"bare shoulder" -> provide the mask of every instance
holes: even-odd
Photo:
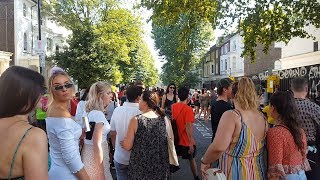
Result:
[[[225,112],[224,112],[222,116],[220,121],[226,121],[230,123],[231,122],[237,122],[238,119],[240,119],[240,115],[236,112],[233,110],[229,110]]]
[[[256,119],[257,119],[263,123],[264,123],[268,120],[267,119],[263,114],[263,113],[258,110],[255,112],[254,113],[255,117],[256,115]]]
[[[38,152],[38,150],[43,149],[47,149],[47,137],[45,132],[41,129],[36,127],[32,127],[29,131],[27,135],[25,136],[23,150],[25,152],[30,152],[31,149],[36,150],[32,152]]]
[[[134,123],[138,121],[138,120],[137,116],[135,116],[131,118],[130,123]]]
[[[47,136],[45,132],[41,129],[37,127],[32,127],[29,131],[27,137],[26,137],[28,141],[29,141],[29,140],[33,142],[34,141],[39,141],[37,142],[41,141],[42,142],[47,141]]]
[[[238,119],[240,118],[240,114],[237,113],[237,112],[233,110],[229,110],[225,112],[224,111],[223,116],[227,118]]]

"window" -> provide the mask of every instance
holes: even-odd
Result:
[[[228,47],[230,47],[228,42],[225,46],[225,49],[226,53],[230,52],[230,48]]]
[[[232,68],[234,69],[238,68],[236,66],[236,57],[233,57],[232,64]]]
[[[228,68],[228,63],[226,59],[225,61],[225,70],[229,69]]]
[[[215,58],[215,51],[211,51],[210,54],[210,60],[214,62]]]
[[[216,63],[215,72],[215,74],[218,74],[219,72],[219,65],[220,64]]]
[[[56,45],[56,52],[59,52],[60,49],[59,45]]]
[[[27,46],[28,42],[27,39],[28,41],[27,37],[27,33],[24,33],[23,40],[23,50],[26,51],[27,51]]]
[[[237,45],[236,46],[236,41],[234,39],[233,43],[233,47],[232,45],[233,51],[236,51]]]
[[[209,54],[206,58],[206,62],[209,62],[210,61],[210,57]]]
[[[225,46],[222,46],[221,49],[221,55],[225,54],[224,53],[224,50],[223,52],[224,48],[223,47]]]
[[[219,55],[218,57],[219,53],[217,49],[215,55],[216,55],[216,59],[218,59]]]
[[[23,3],[23,16],[26,17],[27,15],[27,8],[25,3]]]
[[[52,51],[52,39],[48,38],[47,39],[47,51]]]
[[[314,52],[317,51],[319,51],[318,45],[318,41],[313,43],[314,45]]]
[[[211,65],[211,73],[214,74],[214,69],[215,71],[214,65]]]

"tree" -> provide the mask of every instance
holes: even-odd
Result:
[[[193,19],[186,15],[180,17],[179,22],[173,24],[160,26],[154,23],[153,24],[153,33],[155,41],[156,48],[159,49],[159,55],[164,56],[167,61],[163,67],[163,72],[161,76],[163,83],[167,84],[174,81],[178,85],[187,84],[191,86],[195,85],[198,80],[197,78],[198,76],[194,70],[199,63],[201,58],[204,53],[205,47],[208,47],[209,40],[212,40],[213,34],[212,29],[208,23],[200,21],[201,22],[194,22]],[[185,30],[189,28],[186,32]]]
[[[93,29],[89,27],[84,27],[78,30],[74,30],[73,35],[69,41],[69,47],[62,52],[58,52],[53,58],[55,63],[59,66],[63,68],[75,79],[76,79],[80,87],[90,87],[91,84],[97,81],[102,80],[102,81],[107,80],[113,83],[119,83],[121,80],[121,74],[116,64],[114,59],[110,58],[109,59],[110,55],[101,44],[98,38]]]
[[[130,53],[130,65],[126,65],[120,66],[120,71],[123,72],[123,80],[122,82],[126,84],[131,82],[134,81],[140,80],[144,82],[146,86],[152,86],[156,85],[159,80],[159,75],[154,63],[154,59],[152,55],[145,42],[141,41],[138,44],[137,49],[136,49]]]
[[[115,84],[126,81],[135,75],[137,70],[143,70],[153,72],[154,67],[150,67],[150,64],[154,65],[153,61],[150,59],[148,64],[142,64],[143,66],[138,69],[134,69],[143,59],[134,58],[133,54],[142,50],[140,46],[143,32],[141,28],[142,24],[139,18],[135,17],[127,10],[119,7],[115,0],[93,0],[89,1],[85,0],[71,0],[65,1],[51,0],[45,6],[45,14],[52,19],[57,21],[62,25],[74,32],[69,41],[69,46],[62,52],[53,57],[55,63],[64,68],[69,72],[71,76],[77,80],[80,86],[88,86],[94,82],[100,80],[107,80]],[[155,76],[149,76],[153,80],[158,78]]]
[[[255,59],[255,48],[259,42],[264,46],[264,51],[267,52],[271,43],[280,41],[287,42],[294,37],[302,37],[300,38],[312,37],[312,34],[306,32],[305,27],[311,25],[320,28],[320,4],[318,0],[254,0],[256,1],[248,0],[223,0],[186,0],[182,1],[178,0],[141,0],[141,5],[153,10],[152,20],[159,25],[176,23],[179,21],[179,17],[184,14],[193,14],[196,19],[199,20],[209,21],[214,29],[217,27],[229,30],[234,22],[238,22],[237,27],[244,39],[244,50],[243,55],[250,56],[253,62]]]

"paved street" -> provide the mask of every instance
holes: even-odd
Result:
[[[204,154],[207,148],[211,141],[212,134],[210,120],[207,124],[202,120],[196,120],[195,124],[194,125],[194,134],[196,142],[197,148],[196,161],[197,161],[199,176],[200,174],[200,164],[201,158]],[[171,178],[173,180],[192,180],[194,179],[189,165],[189,161],[187,160],[182,160],[180,157],[179,161],[181,169],[172,175]]]

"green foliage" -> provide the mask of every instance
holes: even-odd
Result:
[[[97,36],[92,28],[88,27],[81,28],[83,29],[74,30],[73,35],[69,41],[69,47],[62,52],[56,54],[53,58],[55,63],[59,66],[65,69],[73,78],[77,80],[80,87],[89,87],[93,83],[100,80],[107,80],[113,83],[119,83],[121,79],[121,74],[116,64],[116,60],[109,57],[113,56],[101,45]]]
[[[153,14],[151,18],[155,24],[162,25],[174,24],[180,20],[180,15],[186,15],[193,18],[195,21],[199,21],[215,23],[216,19],[218,1],[212,0],[142,0],[140,5],[152,10]]]
[[[196,22],[200,21],[209,21],[212,25],[213,29],[217,27],[229,30],[235,22],[238,22],[238,29],[244,38],[244,50],[243,55],[251,57],[253,62],[255,59],[255,48],[259,42],[264,46],[264,52],[267,53],[270,45],[274,42],[287,42],[294,37],[308,38],[313,36],[304,27],[312,25],[320,29],[320,4],[318,0],[231,0],[182,0],[141,0],[141,5],[149,9],[153,10],[152,20],[158,25],[168,25],[178,23],[180,19],[180,17],[186,14],[192,16]]]
[[[77,80],[80,87],[87,87],[99,80],[107,80],[114,84],[123,83],[127,83],[136,79],[145,79],[147,85],[153,85],[157,83],[158,75],[154,66],[154,61],[149,51],[142,42],[142,24],[139,18],[135,17],[127,10],[118,7],[115,0],[81,0],[77,1],[71,0],[66,0],[62,1],[50,0],[51,4],[47,4],[45,13],[52,19],[56,20],[62,25],[73,31],[73,34],[69,41],[69,46],[62,52],[56,54],[53,58],[55,63],[68,71],[73,78]]]
[[[145,42],[141,41],[138,44],[138,45],[137,49],[136,49],[130,53],[130,65],[126,65],[120,66],[120,71],[123,72],[123,80],[122,82],[127,84],[128,83],[139,80],[143,81],[146,86],[155,86],[159,80],[159,77],[158,72],[155,66],[153,57],[150,52]]]
[[[314,37],[305,30],[307,26],[313,25],[317,28],[320,28],[320,5],[319,1],[315,0],[257,0],[253,2],[245,0],[237,1],[236,2],[228,1],[222,6],[221,11],[226,17],[231,17],[231,21],[239,21],[239,28],[244,38],[244,46],[245,44],[243,55],[249,56],[253,63],[256,57],[255,48],[259,42],[264,46],[264,52],[267,53],[270,46],[273,42],[279,42],[281,41],[287,43],[294,37],[309,38]],[[221,23],[225,28],[228,23],[224,24]],[[232,11],[232,6],[234,10]]]
[[[166,62],[163,67],[163,72],[161,78],[164,84],[169,84],[167,83],[173,82],[178,85],[187,84],[193,86],[199,81],[197,78],[198,74],[194,72],[195,68],[200,62],[201,57],[204,52],[204,48],[208,46],[208,43],[211,39],[212,41],[213,33],[212,29],[208,23],[204,22],[193,22],[192,19],[185,15],[180,18],[179,22],[171,25],[160,26],[154,23],[153,26],[153,33],[155,41],[156,48],[159,49],[159,55],[165,57]],[[188,29],[191,23],[194,28]]]

